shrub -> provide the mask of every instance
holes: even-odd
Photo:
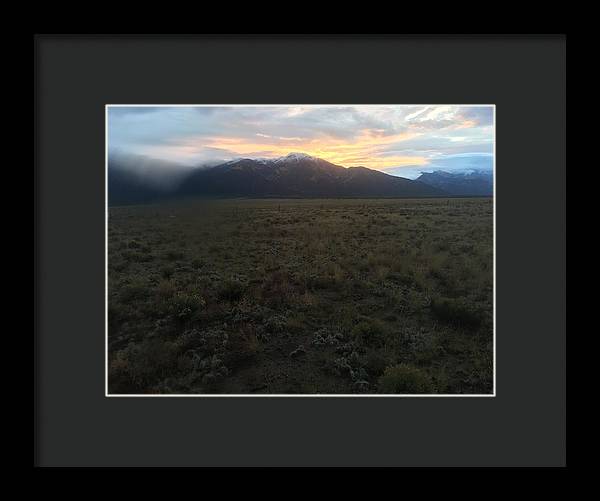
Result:
[[[169,261],[175,261],[183,259],[185,257],[185,253],[181,251],[173,250],[169,250],[164,254],[164,258]]]
[[[142,390],[172,374],[176,369],[177,358],[175,352],[174,347],[171,343],[154,339],[150,339],[137,344],[132,344],[112,357],[109,368],[111,383],[118,393],[120,388],[125,392]]]
[[[225,355],[225,361],[227,366],[233,368],[238,367],[250,361],[256,357],[260,347],[260,343],[255,333],[249,329],[244,332],[239,332],[231,336],[228,343],[228,349]]]
[[[145,297],[147,290],[146,284],[139,280],[135,280],[130,283],[123,285],[120,291],[120,295],[122,303],[128,303]]]
[[[279,314],[274,314],[265,320],[264,325],[264,329],[267,333],[272,334],[279,334],[284,333],[287,325],[287,316]]]
[[[197,269],[199,269],[203,267],[204,266],[204,262],[202,259],[198,258],[194,258],[191,262],[191,264],[192,268]]]
[[[431,300],[431,310],[437,318],[443,321],[467,327],[476,328],[481,324],[482,318],[479,310],[462,298],[456,299],[438,297]]]
[[[153,260],[153,255],[147,252],[143,252],[138,250],[126,250],[122,252],[122,256],[126,261],[131,262],[136,262],[145,263]]]
[[[320,328],[314,335],[312,342],[312,344],[319,346],[339,346],[343,341],[344,337],[342,332],[336,330],[332,331],[325,328]]]
[[[229,335],[223,330],[216,328],[210,328],[205,330],[191,329],[186,331],[176,339],[176,344],[181,352],[203,357],[204,356],[212,355],[219,352],[227,346],[229,341]]]
[[[383,352],[379,351],[374,351],[372,350],[367,353],[364,358],[364,365],[368,373],[372,376],[377,377],[382,375],[388,366],[390,362],[390,357]]]
[[[192,317],[193,314],[198,312],[206,304],[203,298],[197,294],[177,293],[170,301],[170,306],[171,312],[178,320],[186,320]]]
[[[428,375],[418,368],[404,364],[400,364],[387,368],[379,380],[379,392],[384,393],[396,394],[398,393],[415,394],[428,393],[432,392],[433,386]]]
[[[194,379],[198,379],[202,382],[205,391],[210,391],[214,384],[229,374],[229,369],[224,364],[217,354],[211,356],[203,357],[197,354],[192,357],[191,363],[194,374]]]
[[[308,278],[308,285],[311,290],[322,290],[332,288],[335,286],[335,278],[325,275],[314,275]]]
[[[367,319],[360,322],[352,329],[352,337],[357,341],[367,345],[372,345],[382,341],[387,331],[384,324],[378,320]]]
[[[174,272],[175,271],[173,266],[168,265],[161,268],[161,276],[165,279],[169,279],[173,276]]]
[[[287,272],[275,271],[266,278],[261,287],[261,295],[268,305],[274,308],[280,308],[286,306],[291,300],[293,292],[293,287],[291,284],[291,278]]]
[[[156,289],[157,297],[165,299],[172,297],[175,293],[176,289],[175,285],[172,281],[163,279],[159,283]]]
[[[239,301],[242,297],[245,291],[245,287],[243,283],[237,280],[227,280],[221,284],[218,293],[218,297],[223,300],[232,301]]]

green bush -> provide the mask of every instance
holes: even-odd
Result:
[[[434,389],[429,376],[420,369],[406,364],[399,364],[399,365],[388,367],[379,380],[379,389],[380,393],[398,394],[396,393],[413,394],[431,393]]]

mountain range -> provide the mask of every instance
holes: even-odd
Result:
[[[191,169],[161,168],[153,162],[120,157],[109,157],[108,168],[108,191],[109,205],[120,205],[152,203],[164,200],[200,197],[240,197],[359,198],[395,197],[399,198],[440,197],[451,195],[485,194],[478,181],[471,177],[464,177],[465,189],[460,188],[460,180],[451,183],[452,174],[438,172],[422,175],[416,180],[393,176],[364,167],[343,167],[315,157],[300,153],[291,153],[284,157],[273,159],[237,159],[209,167]],[[482,193],[467,193],[469,186]]]
[[[473,171],[455,172],[435,171],[431,173],[423,173],[416,179],[420,182],[440,189],[450,195],[457,196],[493,196],[493,171],[489,170],[475,170]]]

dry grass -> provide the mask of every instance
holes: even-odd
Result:
[[[489,393],[492,388],[492,199],[427,199],[419,200],[218,200],[172,205],[109,208],[109,388],[113,393],[293,393],[302,392],[329,393],[378,392],[404,387],[395,380],[427,381],[421,386],[429,393]],[[301,356],[288,356],[302,344]]]

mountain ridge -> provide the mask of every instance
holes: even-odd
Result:
[[[263,159],[241,158],[232,160],[207,168],[195,168],[185,174],[173,189],[165,190],[160,186],[146,186],[136,177],[134,185],[128,184],[128,177],[117,162],[109,162],[108,168],[109,190],[109,204],[148,203],[169,199],[204,197],[244,197],[267,198],[279,197],[308,198],[412,198],[448,196],[444,190],[415,180],[394,176],[365,167],[344,167],[320,158],[294,152],[276,159]]]
[[[429,185],[443,190],[449,194],[455,196],[493,196],[493,171],[480,169],[480,170],[469,169],[461,172],[451,172],[440,170],[422,173],[417,179],[419,181]]]

